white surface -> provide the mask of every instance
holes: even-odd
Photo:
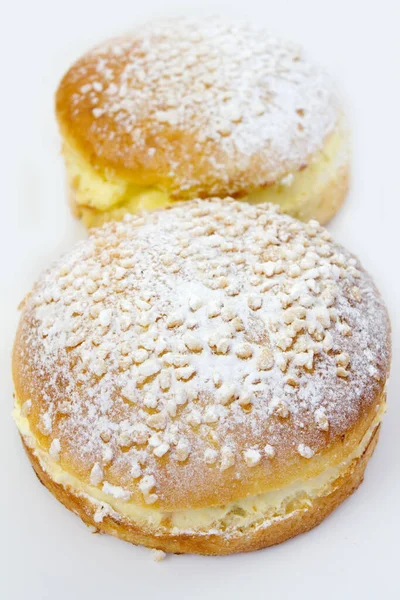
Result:
[[[1,266],[1,388],[0,423],[1,476],[0,595],[1,600],[65,600],[130,598],[197,599],[258,597],[279,599],[356,598],[400,598],[398,562],[400,475],[400,407],[398,402],[400,341],[399,302],[399,151],[399,4],[396,0],[375,2],[304,0],[246,0],[182,2],[102,0],[92,1],[27,1],[10,3],[1,18],[0,55],[3,63],[0,100],[1,132],[2,201]],[[359,491],[317,529],[280,546],[255,553],[224,558],[170,557],[161,564],[152,562],[150,552],[105,536],[94,536],[38,483],[25,457],[10,416],[12,404],[10,353],[18,317],[16,307],[42,269],[85,232],[70,216],[66,205],[58,136],[53,116],[53,94],[60,76],[80,53],[105,37],[122,32],[134,23],[159,14],[179,14],[185,11],[228,14],[253,19],[285,37],[301,42],[315,59],[325,65],[340,86],[353,128],[354,175],[350,197],[329,228],[338,240],[357,253],[374,277],[388,305],[393,325],[393,371],[389,387],[389,409],[383,426],[380,444],[368,468],[365,482]]]

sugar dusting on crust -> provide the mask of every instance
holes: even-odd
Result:
[[[253,173],[252,186],[264,185],[304,166],[315,152],[322,148],[325,138],[337,125],[340,108],[332,83],[322,71],[308,62],[299,47],[277,39],[256,26],[248,24],[232,24],[213,19],[177,19],[152,23],[123,38],[115,39],[100,46],[76,63],[67,77],[68,81],[79,80],[82,84],[68,100],[73,121],[86,117],[85,125],[97,139],[96,151],[101,155],[112,141],[114,153],[117,148],[121,159],[132,156],[133,149],[142,156],[148,153],[145,167],[151,168],[153,158],[160,153],[171,178],[179,187],[180,192],[203,185],[195,165],[190,166],[190,157],[204,162],[202,173],[215,172],[218,180],[234,185],[233,181],[248,172],[256,155],[261,167]],[[188,155],[184,171],[180,163],[186,148]],[[210,193],[217,193],[219,189],[206,189]]]
[[[176,496],[199,485],[206,477],[230,472],[241,479],[264,463],[272,467],[277,457],[299,455],[309,460],[329,438],[344,434],[374,398],[386,377],[389,359],[388,322],[385,308],[368,275],[353,256],[331,241],[330,234],[315,222],[304,224],[280,213],[271,205],[256,207],[241,202],[216,200],[194,201],[152,214],[128,217],[99,229],[44,273],[25,303],[17,345],[19,381],[24,383],[22,401],[29,399],[29,418],[34,414],[58,461],[66,453],[77,471],[86,474],[87,480],[117,498],[127,498],[137,489],[148,506],[164,499],[164,480]]]

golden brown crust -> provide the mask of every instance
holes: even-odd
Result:
[[[34,436],[46,453],[58,439],[61,468],[89,484],[92,469],[101,464],[104,481],[115,486],[122,486],[136,504],[168,510],[216,506],[309,478],[341,462],[358,446],[382,401],[390,363],[390,326],[383,302],[362,266],[345,250],[329,241],[328,233],[316,224],[303,225],[268,208],[215,200],[186,203],[166,211],[105,226],[44,274],[25,304],[13,352],[13,375],[18,403],[32,402],[27,418]],[[280,247],[278,236],[285,239],[284,251],[293,251],[306,242],[317,258],[303,264],[305,273],[291,271],[298,259],[292,257],[276,275],[256,278],[257,285],[269,284],[257,297],[263,306],[254,306],[253,265],[258,272],[256,233],[263,244],[270,231],[276,236],[275,259]],[[268,320],[280,297],[286,303],[292,290],[307,285],[306,310],[293,298],[290,305],[310,320],[299,324],[305,332],[289,355],[280,348],[291,332],[287,309],[278,308],[275,322],[261,328],[263,314]],[[214,289],[209,273],[197,269],[205,259],[227,264],[226,278],[242,287],[240,293],[230,297],[228,287]],[[172,345],[169,353],[149,341],[143,331],[150,304],[153,314],[160,315],[152,329],[156,339]],[[186,255],[188,246],[175,239],[186,226],[200,257]],[[231,222],[244,226],[237,257],[231,246]],[[308,284],[310,271],[314,275],[316,261],[322,275],[318,294],[311,296]],[[152,474],[157,497],[142,495],[142,480]],[[194,312],[184,292],[188,283],[191,296],[194,287],[203,300]],[[231,336],[219,351],[210,333],[217,331]],[[227,243],[229,263],[210,241],[222,239]],[[265,349],[273,352],[270,370],[258,366]],[[241,331],[233,331],[228,309],[242,318]],[[201,353],[190,347],[191,330],[204,346]],[[315,349],[315,360],[309,369],[304,363],[308,348]],[[253,355],[248,358],[238,357],[237,350],[249,347]],[[226,305],[215,313],[215,299],[223,296]],[[184,316],[176,322],[166,322],[179,308]],[[170,389],[162,390],[164,373],[170,373]],[[155,368],[148,380],[143,380],[143,368]],[[276,449],[272,458],[264,452],[267,443]],[[273,292],[283,282],[287,295]],[[279,361],[283,357],[292,362],[282,370]],[[139,349],[146,361],[135,355],[143,342],[149,350]],[[213,238],[206,226],[219,227]],[[120,290],[122,274],[127,282],[122,295]],[[250,395],[250,404],[244,404],[243,391]],[[151,291],[146,301],[141,299],[143,290]],[[312,327],[322,317],[326,326]],[[132,318],[126,322],[126,302]],[[215,449],[214,461],[209,461],[209,451]],[[165,248],[177,250],[172,259]],[[214,377],[215,371],[222,373],[220,383]],[[125,346],[133,359],[126,362]],[[136,298],[140,302],[137,310],[132,307]],[[197,327],[190,329],[193,316]],[[186,443],[188,454],[182,457]]]
[[[139,544],[173,553],[190,553],[206,555],[220,555],[257,550],[280,543],[309,530],[321,523],[331,512],[356,490],[363,480],[364,471],[378,441],[379,431],[378,427],[362,456],[351,464],[344,475],[336,481],[330,494],[313,499],[312,505],[305,509],[296,511],[287,518],[275,521],[264,527],[252,528],[236,536],[228,536],[223,534],[199,535],[155,535],[133,523],[105,516],[101,523],[97,523],[94,519],[95,508],[89,500],[75,495],[72,491],[53,481],[42,469],[37,458],[24,443],[26,452],[39,479],[59,501],[76,514],[87,524],[102,532],[107,533],[134,544]]]
[[[339,124],[341,111],[332,84],[319,69],[308,64],[297,47],[283,43],[250,26],[232,26],[214,20],[197,22],[175,21],[150,25],[127,37],[109,41],[88,53],[75,63],[62,79],[56,94],[56,113],[62,135],[96,168],[104,169],[134,184],[162,188],[176,198],[244,196],[306,166],[323,147],[328,137]]]

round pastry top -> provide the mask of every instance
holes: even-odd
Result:
[[[86,481],[125,494],[135,502],[171,510],[220,504],[292,481],[301,472],[306,477],[321,470],[330,451],[349,452],[342,444],[357,444],[370,423],[365,422],[383,391],[390,363],[390,335],[388,317],[381,298],[357,259],[331,240],[331,235],[316,222],[305,224],[281,214],[272,204],[257,207],[231,200],[210,199],[181,203],[170,209],[126,218],[98,229],[45,272],[25,301],[14,350],[13,365],[17,397],[36,437],[59,460],[63,468]],[[362,428],[353,441],[350,434],[361,422]]]
[[[178,196],[242,195],[277,181],[288,174],[306,166],[313,155],[323,148],[326,139],[338,123],[340,108],[332,83],[320,69],[307,61],[299,47],[279,40],[253,25],[225,23],[214,19],[177,19],[151,23],[124,37],[108,41],[88,53],[75,63],[63,78],[57,93],[56,104],[57,114],[63,133],[74,142],[94,165],[114,169],[138,184],[159,186]]]

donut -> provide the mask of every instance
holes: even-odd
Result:
[[[167,208],[104,224],[44,273],[24,302],[13,352],[13,373],[16,401],[14,415],[25,449],[39,478],[55,497],[87,524],[131,542],[173,553],[224,554],[253,550],[276,544],[316,526],[361,483],[365,467],[375,447],[385,406],[385,387],[390,365],[390,325],[385,306],[372,281],[355,257],[332,240],[330,234],[314,220],[306,224],[279,212],[279,207],[268,203],[256,206],[232,199],[189,200]]]
[[[145,209],[154,210],[186,199],[231,196],[254,203],[277,202],[285,212],[305,221],[315,218],[324,224],[335,214],[347,193],[349,174],[348,131],[343,111],[332,83],[321,69],[309,63],[298,46],[279,40],[253,25],[227,23],[213,19],[177,19],[150,23],[128,35],[102,44],[79,59],[63,77],[56,94],[56,114],[62,138],[72,210],[89,227]]]

